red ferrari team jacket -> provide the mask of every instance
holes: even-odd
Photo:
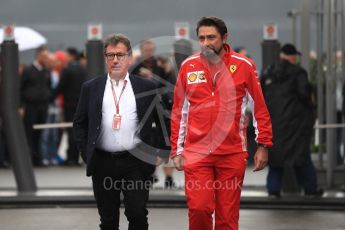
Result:
[[[252,111],[257,143],[272,147],[272,130],[270,118],[262,93],[255,65],[252,60],[235,52],[226,43],[225,47],[226,53],[221,61],[216,64],[210,63],[203,54],[199,53],[193,55],[188,58],[182,63],[178,76],[174,92],[174,102],[171,115],[171,158],[181,154],[188,154],[188,152],[195,152],[203,154],[229,154],[243,152],[247,151],[245,112],[248,107]]]

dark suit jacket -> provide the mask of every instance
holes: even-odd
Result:
[[[61,93],[64,97],[64,107],[67,108],[73,109],[75,110],[77,106],[80,93],[81,87],[83,83],[87,78],[87,74],[86,69],[77,62],[73,62],[68,64],[62,71],[59,82],[55,90],[54,91],[54,97]]]
[[[38,70],[34,65],[29,65],[31,66],[26,67],[23,72],[21,78],[21,101],[24,105],[26,104],[41,105],[43,104],[48,105],[52,94],[51,87],[51,79],[50,71],[44,67],[42,70]]]
[[[96,143],[100,133],[102,116],[102,105],[107,76],[104,76],[87,81],[83,84],[76,113],[75,114],[73,127],[74,129],[74,135],[78,150],[87,166],[87,175],[89,176],[93,174],[94,166],[94,156]],[[163,136],[160,132],[156,137],[152,137],[152,122],[159,123],[156,107],[156,102],[160,103],[156,88],[155,83],[130,74],[129,78],[136,98],[137,113],[139,122],[139,137],[143,142],[135,150],[129,151],[134,155],[141,160],[143,168],[148,174],[153,173],[155,166],[154,164],[157,153],[166,160],[169,155],[169,151],[159,151],[161,141],[159,139]],[[155,142],[151,141],[157,139]]]

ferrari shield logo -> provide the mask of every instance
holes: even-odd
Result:
[[[231,73],[234,73],[235,72],[237,68],[236,65],[230,65],[230,68],[229,69]]]

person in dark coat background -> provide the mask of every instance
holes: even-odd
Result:
[[[33,124],[42,124],[46,122],[49,102],[52,95],[51,84],[51,76],[50,71],[47,67],[47,63],[49,52],[46,46],[42,46],[37,49],[34,63],[23,70],[21,81],[21,100],[22,106],[21,111],[23,111],[23,117],[26,134],[28,141],[33,163],[36,166],[44,166],[43,161],[43,157],[40,148],[41,130],[33,130]]]
[[[78,50],[74,48],[66,48],[67,56],[67,60],[68,64],[62,71],[59,83],[55,91],[54,90],[54,95],[62,94],[64,98],[64,118],[66,122],[72,122],[78,103],[80,93],[83,82],[87,80],[87,72],[84,66],[81,65],[78,60],[79,56]],[[67,159],[65,164],[71,166],[79,165],[79,157],[76,145],[74,141],[73,129],[67,129],[68,136],[68,140]]]
[[[149,40],[142,40],[140,43],[140,52],[141,54],[133,65],[130,70],[131,73],[150,80],[157,77],[164,78],[165,74],[164,69],[159,66],[158,67],[157,60],[154,55],[155,51],[155,45],[153,41]]]
[[[305,195],[321,196],[323,191],[317,188],[317,181],[315,168],[311,160],[310,144],[313,133],[313,126],[315,121],[315,117],[311,86],[308,80],[307,73],[303,68],[297,65],[298,57],[301,53],[291,44],[286,44],[281,48],[280,61],[276,64],[269,66],[261,78],[261,83],[266,103],[272,119],[273,135],[273,140],[275,144],[269,151],[269,170],[267,178],[267,188],[270,196],[279,198],[282,186],[283,170],[290,167],[294,169],[299,185],[303,187]]]
[[[151,81],[155,84],[157,88],[161,88],[158,90],[162,97],[162,88],[165,88],[163,82],[168,80],[169,76],[165,72],[165,71],[162,67],[158,65],[158,60],[155,55],[156,47],[154,41],[149,39],[145,39],[140,42],[140,56],[136,58],[136,60],[132,66],[131,66],[129,71],[130,73]],[[159,130],[166,129],[164,130],[168,131],[165,127],[161,127],[157,125],[152,127],[152,133],[156,133],[151,137],[154,138],[150,141],[153,143],[155,142],[155,136],[158,136]],[[156,183],[159,180],[156,172],[154,172],[151,179]],[[162,145],[166,144],[164,139],[168,139],[162,137],[160,141]],[[162,109],[165,110],[164,104],[162,102]],[[167,123],[164,125],[166,126],[169,124]],[[163,116],[163,114],[160,115]]]
[[[168,136],[166,138],[170,141],[170,134],[171,130],[170,123],[171,112],[173,104],[173,97],[174,89],[176,82],[177,74],[180,68],[183,61],[191,55],[193,51],[192,47],[192,43],[188,40],[184,39],[176,40],[173,46],[174,53],[172,57],[165,56],[161,56],[157,58],[157,62],[160,67],[164,69],[165,73],[162,77],[163,82],[160,82],[158,87],[162,99],[163,107],[165,111],[164,117],[165,121],[165,124]],[[172,161],[169,161],[169,163],[165,164],[163,168],[164,173],[165,177],[164,188],[172,188],[176,187],[173,177],[174,165]],[[161,140],[165,142],[165,139]],[[162,143],[163,145],[166,143]]]

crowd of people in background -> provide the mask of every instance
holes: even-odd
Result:
[[[58,165],[75,166],[80,165],[79,157],[73,139],[72,128],[66,129],[67,137],[67,145],[66,158],[58,154],[61,143],[64,130],[52,128],[44,129],[35,129],[34,124],[48,124],[66,122],[72,122],[76,106],[78,102],[81,86],[87,78],[85,58],[85,54],[72,47],[54,52],[50,51],[47,46],[41,46],[36,50],[33,63],[27,66],[20,64],[18,72],[20,79],[20,105],[19,112],[22,118],[29,147],[33,165],[38,167],[52,165]],[[9,155],[5,145],[3,129],[1,127],[1,138],[0,167],[10,167],[10,162]]]

